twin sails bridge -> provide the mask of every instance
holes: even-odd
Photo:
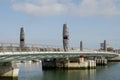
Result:
[[[114,58],[120,55],[116,54],[118,53],[111,52],[107,52],[107,45],[106,40],[104,40],[104,44],[103,49],[102,51],[86,50],[83,47],[83,43],[84,42],[80,41],[80,47],[79,49],[71,48],[69,46],[69,33],[68,29],[67,24],[63,24],[63,37],[62,35],[63,41],[63,47],[55,47],[40,45],[33,45],[26,44],[25,37],[24,29],[23,26],[20,30],[20,43],[16,44],[10,43],[0,43],[1,44],[0,47],[0,78],[1,76],[10,77],[18,77],[19,70],[16,66],[16,61],[31,60],[41,60],[42,62],[42,67],[48,67],[53,68],[62,66],[65,67],[67,66],[63,66],[63,62],[62,64],[61,61],[62,59],[64,63],[67,61],[68,63],[65,64],[71,64],[68,66],[73,66],[71,67],[75,68],[74,65],[78,65],[75,67],[80,68],[80,66],[89,67],[95,67],[98,62],[102,63],[103,65],[103,61],[106,65],[106,59],[108,59]],[[83,57],[98,57],[100,56],[105,58],[105,59],[101,59],[96,61],[89,61],[89,60],[86,62]],[[79,57],[79,60],[78,58],[77,63],[69,63],[69,61],[70,58],[74,58],[75,60],[75,57]],[[60,64],[60,66],[55,65],[56,63]],[[47,59],[51,59],[51,61],[46,61],[44,60],[49,60]],[[59,58],[62,58],[60,61]],[[66,60],[64,60],[65,58]],[[58,59],[58,63],[57,61]],[[94,66],[93,64],[94,62]]]
[[[38,47],[38,45],[34,46],[36,45],[30,45],[23,48],[19,47],[19,44],[15,44],[9,43],[11,44],[6,43],[2,43],[0,47],[0,62],[16,61],[27,60],[33,60],[37,59],[42,60],[40,59],[54,58],[58,58],[69,57],[73,57],[82,56],[80,55],[85,56],[103,56],[107,58],[113,58],[118,56],[118,54],[116,53],[104,51],[97,51],[85,50],[81,51],[78,49],[69,49],[69,51],[64,51],[64,49],[60,48],[50,47],[46,46],[42,47],[43,45]]]
[[[82,41],[80,41],[80,49],[69,48],[69,33],[67,24],[63,24],[63,48],[59,47],[55,47],[40,45],[35,45],[31,44],[33,45],[26,44],[25,38],[25,34],[24,29],[25,28],[21,27],[20,32],[20,42],[19,44],[7,43],[1,43],[0,50],[0,62],[14,61],[21,60],[30,60],[37,59],[52,58],[68,57],[74,57],[82,55],[83,56],[103,56],[107,58],[112,58],[118,56],[118,54],[111,52],[107,52],[107,48],[106,44],[107,46],[106,40],[104,41],[104,45],[102,53],[101,51],[94,51],[84,50]]]

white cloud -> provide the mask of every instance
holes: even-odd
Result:
[[[17,0],[14,0],[13,5],[13,9],[16,11],[22,12],[33,15],[40,16],[62,15],[73,15],[86,16],[101,15],[109,16],[120,15],[120,6],[117,5],[120,5],[120,3],[118,3],[118,0],[84,0],[78,1],[79,3],[74,2],[74,0],[65,0],[67,1],[63,0],[24,0],[20,2],[17,2]]]
[[[53,15],[58,15],[62,13],[64,13],[65,9],[63,6],[64,5],[59,4],[47,5],[43,6],[45,5],[41,6],[38,6],[30,3],[26,3],[22,4],[14,4],[13,6],[14,10],[22,12],[29,14],[32,14],[37,16],[41,15],[39,16]]]
[[[57,2],[57,0],[26,0],[26,2],[30,2],[41,5],[47,5],[56,4]]]
[[[14,3],[13,5],[13,9],[16,11],[24,12],[24,13],[40,16],[44,16],[49,15],[47,16],[54,15],[61,15],[61,13],[65,13],[66,10],[65,5],[58,3],[57,0],[35,0],[31,2],[30,1],[22,3]]]
[[[80,11],[79,9],[81,15],[105,15],[109,16],[116,15],[120,15],[120,7],[117,7],[116,4],[115,0],[83,0],[83,1],[79,7]]]

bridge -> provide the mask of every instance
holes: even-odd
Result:
[[[70,48],[69,45],[69,33],[67,24],[63,24],[63,48],[55,46],[55,47],[40,45],[26,44],[25,41],[25,34],[23,26],[20,30],[20,42],[19,44],[7,43],[1,43],[0,50],[0,62],[5,62],[9,61],[9,62],[13,61],[22,60],[30,60],[37,59],[52,58],[68,57],[74,57],[82,55],[83,56],[103,56],[109,59],[110,58],[112,58],[118,56],[118,54],[111,52],[107,52],[106,39],[104,42],[104,52],[94,51],[95,50],[90,51],[86,50],[83,50],[83,45],[81,40],[80,45],[80,50],[78,49]]]
[[[44,47],[40,46],[38,48],[38,44],[37,46],[33,45],[30,45],[23,48],[19,47],[19,44],[2,44],[0,47],[0,76],[13,77],[17,77],[19,72],[19,70],[16,66],[16,63],[13,63],[17,61],[22,61],[27,60],[25,61],[34,60],[40,60],[44,59],[57,58],[65,58],[74,57],[78,57],[82,55],[83,56],[89,57],[90,55],[90,57],[93,56],[91,57],[96,56],[103,56],[107,58],[108,59],[113,58],[118,56],[118,54],[111,52],[106,52],[92,51],[86,50],[88,51],[84,50],[82,51],[75,49],[72,48],[65,52],[61,47],[47,47],[49,46]]]
[[[10,52],[4,51],[0,52],[0,62],[6,62],[10,61],[8,62],[15,61],[19,61],[28,60],[26,61],[31,60],[39,59],[40,60],[46,58],[44,59],[51,58],[56,58],[69,57],[73,57],[82,56],[80,55],[88,57],[91,56],[102,56],[108,58],[108,59],[113,58],[118,56],[118,54],[111,52],[106,52],[92,51],[87,51],[89,52],[85,51],[72,51],[72,50],[67,52],[61,51],[10,51],[12,52],[8,51]]]
[[[104,49],[103,47],[104,52],[91,50],[84,50],[83,45],[81,40],[80,45],[80,51],[79,49],[71,48],[69,46],[69,34],[67,24],[64,24],[63,27],[63,48],[55,46],[55,47],[40,45],[35,45],[31,44],[31,45],[25,43],[25,35],[23,27],[21,28],[20,33],[20,42],[19,44],[7,43],[1,43],[0,50],[0,76],[4,76],[11,77],[11,76],[13,77],[18,76],[18,72],[19,72],[15,65],[15,63],[11,63],[15,61],[32,60],[39,59],[39,60],[51,58],[62,58],[77,57],[82,55],[83,56],[87,57],[91,56],[93,57],[98,56],[102,56],[108,59],[118,57],[116,56],[120,56],[118,54],[111,52],[107,52],[106,39],[104,42]]]
[[[32,60],[39,59],[40,60],[46,58],[44,59],[51,58],[56,58],[71,57],[76,57],[81,55],[84,56],[102,56],[108,58],[113,58],[119,56],[117,54],[109,52],[3,52],[5,53],[0,53],[0,62],[16,61],[25,60]]]
[[[62,58],[73,57],[77,57],[82,55],[83,56],[88,56],[86,57],[93,56],[103,56],[109,59],[112,58],[117,57],[118,55],[117,53],[109,52],[92,51],[86,50],[81,51],[76,49],[71,48],[71,49],[68,50],[70,51],[65,51],[60,47],[53,47],[45,46],[47,47],[43,46],[45,47],[40,46],[30,45],[29,46],[27,45],[23,48],[19,47],[19,44],[4,44],[2,43],[0,47],[0,74],[3,74],[1,75],[0,76],[14,77],[18,76],[19,69],[17,68],[16,67],[16,63],[11,63],[16,61],[20,61],[27,60],[25,61],[33,60],[37,60],[35,59],[39,60],[53,58]]]
[[[70,50],[66,52],[61,48],[59,47],[60,48],[56,47],[58,48],[52,47],[48,47],[48,44],[45,48],[45,45],[44,48],[41,47],[37,45],[37,47],[34,45],[30,45],[23,48],[25,49],[21,49],[19,46],[19,44],[9,44],[5,43],[7,44],[2,44],[2,46],[0,46],[0,62],[6,62],[10,61],[8,62],[14,61],[29,60],[33,60],[37,59],[42,60],[40,59],[54,58],[69,57],[73,57],[82,56],[80,55],[85,56],[102,56],[108,58],[113,58],[118,56],[118,54],[117,53],[109,52],[93,51],[82,51],[75,49],[70,49]]]

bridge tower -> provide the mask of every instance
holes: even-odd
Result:
[[[25,36],[24,29],[25,28],[21,27],[20,32],[20,47],[22,50],[25,46]]]
[[[80,41],[80,51],[83,51],[83,43],[84,42]]]
[[[67,24],[63,24],[63,45],[64,51],[68,51],[69,43],[69,34]]]

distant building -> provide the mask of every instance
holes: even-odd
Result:
[[[110,48],[111,48],[109,44],[110,43],[105,42],[107,41],[105,39],[103,43],[100,43],[100,49],[106,51]]]
[[[104,43],[100,43],[100,49],[104,49]]]

